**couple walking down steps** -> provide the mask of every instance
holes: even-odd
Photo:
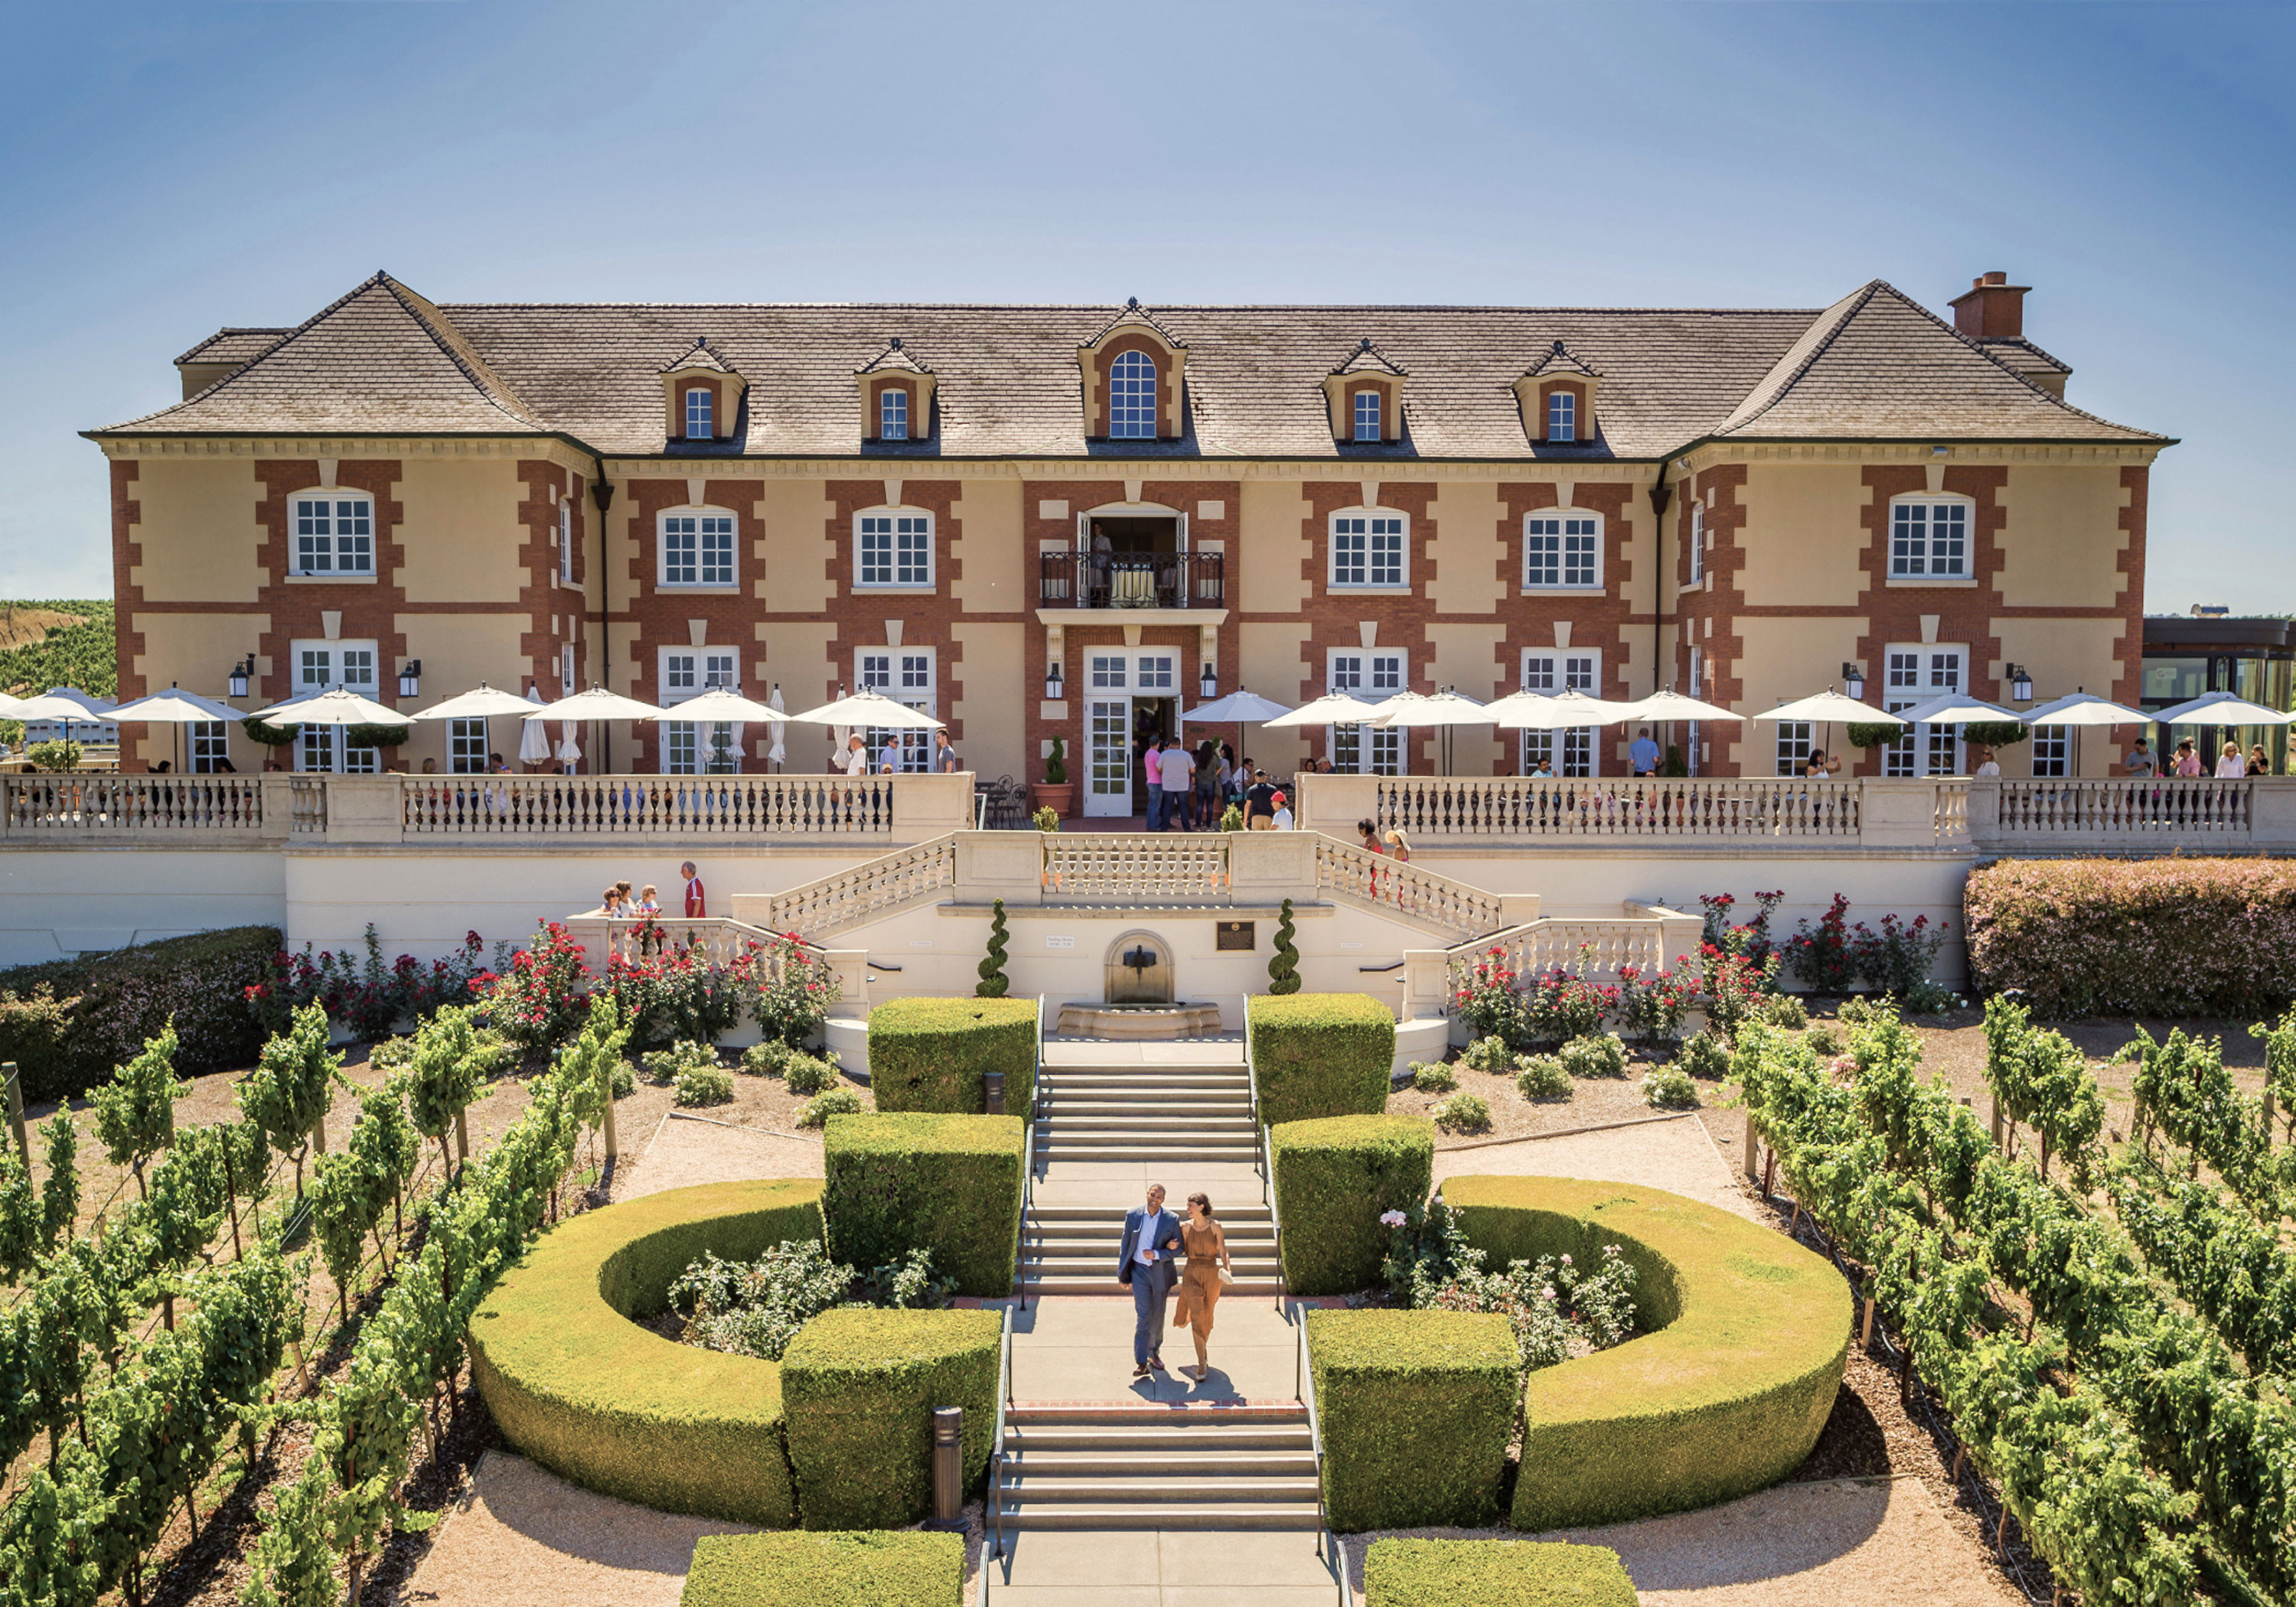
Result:
[[[1189,1375],[1201,1384],[1210,1377],[1208,1343],[1221,1289],[1234,1280],[1223,1231],[1202,1192],[1187,1196],[1188,1220],[1184,1225],[1164,1209],[1166,1192],[1161,1185],[1151,1185],[1144,1206],[1127,1213],[1119,1258],[1118,1280],[1131,1289],[1136,1314],[1134,1378],[1142,1378],[1164,1370],[1160,1351],[1166,1301],[1177,1283],[1180,1296],[1172,1327],[1191,1329],[1197,1361]]]

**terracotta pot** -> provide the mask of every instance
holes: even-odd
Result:
[[[1031,785],[1032,808],[1051,808],[1059,817],[1065,819],[1070,816],[1075,789],[1074,783],[1038,783]]]

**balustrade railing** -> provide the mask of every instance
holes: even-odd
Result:
[[[424,776],[402,778],[402,832],[408,836],[562,836],[766,837],[802,836],[886,837],[894,831],[894,799],[902,776],[729,775],[678,776]]]
[[[300,836],[324,835],[329,824],[328,793],[326,783],[324,777],[298,775],[288,777],[291,833]]]
[[[1377,824],[1431,837],[1578,838],[1856,839],[1861,831],[1861,783],[1826,780],[1661,778],[1381,777],[1376,783]]]
[[[260,835],[263,823],[263,788],[258,776],[68,772],[52,775],[30,774],[5,778],[5,828],[10,834],[70,836],[119,835],[143,837]]]
[[[1435,925],[1465,939],[1505,927],[1501,897],[1408,863],[1402,863],[1328,836],[1316,835],[1316,878],[1318,891],[1367,904],[1404,919]]]
[[[1994,827],[2002,838],[2070,836],[2142,840],[2169,834],[2246,838],[2251,832],[2257,783],[2248,778],[2135,778],[2003,779],[1998,784],[1998,816]]]
[[[1579,970],[1592,979],[1615,978],[1622,966],[1632,965],[1644,973],[1669,966],[1675,957],[1664,955],[1664,923],[1657,918],[1621,917],[1614,918],[1544,918],[1452,947],[1450,956],[1455,972],[1496,955],[1521,978],[1546,974],[1557,969]]]
[[[776,932],[802,932],[812,937],[937,896],[954,884],[956,866],[955,834],[949,833],[914,846],[883,854],[857,865],[772,896],[766,902],[766,924]]]
[[[1075,835],[1051,832],[1043,836],[1042,890],[1048,899],[1069,904],[1182,905],[1225,904],[1229,898],[1229,852],[1226,834],[1154,833]]]

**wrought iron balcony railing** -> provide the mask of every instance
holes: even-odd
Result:
[[[1040,554],[1040,605],[1129,609],[1220,608],[1226,605],[1224,553],[1194,552],[1163,554],[1114,554],[1070,551]]]

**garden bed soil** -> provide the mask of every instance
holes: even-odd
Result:
[[[1517,1089],[1513,1071],[1500,1075],[1476,1070],[1452,1062],[1458,1091],[1480,1094],[1490,1107],[1491,1125],[1487,1130],[1450,1132],[1438,1127],[1435,1140],[1437,1150],[1611,1124],[1671,1112],[1652,1109],[1641,1095],[1640,1079],[1660,1062],[1630,1046],[1627,1073],[1618,1078],[1571,1078],[1571,1094],[1565,1097],[1527,1102]],[[1423,1093],[1406,1084],[1389,1095],[1388,1113],[1424,1116],[1448,1095]],[[1702,1103],[1723,1098],[1722,1084],[1699,1083]]]

